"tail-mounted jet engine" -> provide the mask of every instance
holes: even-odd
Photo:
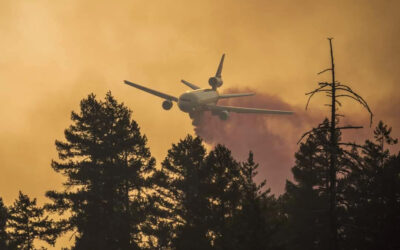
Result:
[[[223,84],[223,82],[221,78],[219,77],[210,77],[209,80],[209,85],[215,90],[217,88],[222,86]]]
[[[162,106],[164,110],[170,110],[172,108],[173,104],[170,100],[165,100],[164,102],[163,100]]]
[[[229,119],[229,112],[227,111],[222,111],[219,113],[219,117],[221,120],[225,120],[224,121]]]
[[[217,71],[215,75],[215,76],[209,78],[209,83],[213,90],[216,90],[217,88],[222,86],[223,84],[222,76],[221,76],[223,65],[225,54],[223,54],[220,61]]]

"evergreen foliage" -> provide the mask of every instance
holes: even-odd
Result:
[[[286,191],[277,199],[270,193],[265,180],[255,184],[258,166],[251,151],[246,162],[235,161],[230,150],[222,145],[217,145],[207,152],[200,137],[188,136],[171,147],[160,168],[156,168],[155,161],[151,156],[145,136],[141,134],[138,124],[131,117],[131,111],[108,93],[104,100],[99,100],[92,94],[81,101],[79,113],[71,112],[72,125],[65,130],[65,140],[56,142],[59,159],[52,162],[52,169],[66,177],[63,191],[49,191],[45,194],[52,201],[44,207],[50,212],[56,213],[60,220],[54,222],[45,216],[43,207],[37,206],[36,201],[21,193],[13,205],[7,208],[0,198],[0,249],[34,249],[34,239],[42,239],[53,245],[61,233],[72,232],[75,242],[71,249],[175,249],[179,250],[194,249],[266,250],[327,249],[332,248],[332,190],[331,183],[335,183],[335,218],[337,229],[336,248],[341,249],[400,249],[400,216],[400,153],[392,154],[388,149],[398,141],[391,136],[391,128],[382,122],[374,129],[373,140],[366,140],[363,145],[342,142],[340,127],[332,136],[331,121],[326,119],[317,127],[307,133],[295,156],[296,161],[292,171],[295,180],[286,182]],[[332,161],[334,161],[335,182],[332,182]]]
[[[241,176],[241,185],[240,208],[233,220],[232,226],[233,236],[232,238],[235,239],[235,244],[232,249],[252,249],[256,250],[267,249],[282,249],[283,245],[277,237],[280,231],[284,221],[284,219],[280,211],[280,205],[273,195],[270,194],[270,189],[267,189],[265,180],[258,184],[255,183],[254,179],[258,173],[257,170],[259,165],[254,162],[253,155],[251,151],[247,161],[242,163],[240,168]]]
[[[2,199],[0,196],[0,250],[4,250],[7,249],[8,236],[6,230],[6,224],[8,217],[8,212],[7,208],[4,204]]]
[[[329,208],[328,186],[329,180],[329,135],[326,130],[315,128],[309,135],[305,143],[301,143],[299,151],[295,154],[296,162],[292,170],[293,175],[295,182],[287,181],[286,186],[286,192],[282,198],[284,205],[284,211],[288,218],[285,227],[285,232],[288,249],[328,249],[329,239],[329,218],[328,214]],[[325,127],[330,121],[326,120],[318,127]]]
[[[9,231],[9,248],[13,249],[30,250],[35,249],[33,244],[35,239],[41,239],[52,245],[54,245],[56,239],[55,235],[56,235],[52,225],[53,222],[44,215],[44,209],[36,205],[36,199],[31,200],[29,197],[21,192],[19,192],[19,197],[9,209],[9,214],[7,222],[7,228]]]
[[[239,163],[233,158],[228,148],[218,144],[212,151],[207,154],[200,138],[194,138],[190,135],[178,143],[173,145],[162,165],[162,173],[159,178],[164,181],[163,188],[159,190],[169,203],[165,203],[171,212],[169,220],[175,223],[171,228],[175,233],[171,238],[170,246],[175,249],[250,249],[275,249],[269,247],[275,244],[271,240],[279,225],[276,199],[269,194],[269,190],[264,190],[265,182],[258,185],[254,183],[253,177],[257,174],[256,170],[258,166],[253,160],[253,154],[250,153],[248,161],[244,163]]]
[[[230,150],[221,145],[217,145],[208,155],[205,160],[207,174],[207,181],[209,184],[209,192],[208,196],[210,202],[209,206],[211,210],[210,227],[213,238],[213,244],[216,249],[235,249],[238,239],[234,238],[234,233],[233,222],[239,211],[240,207],[240,201],[242,197],[241,189],[243,186],[240,169],[240,163],[233,159]]]
[[[171,235],[171,244],[177,249],[211,249],[211,245],[208,233],[208,228],[210,211],[208,205],[207,193],[209,192],[207,183],[205,179],[207,174],[204,163],[206,151],[199,137],[194,138],[189,135],[177,144],[173,144],[162,164],[162,182],[160,182],[162,188],[158,190],[164,197],[166,207],[171,211],[167,219],[173,222],[173,227],[174,235]]]
[[[76,241],[74,249],[139,249],[143,239],[147,221],[148,211],[152,204],[149,190],[153,185],[148,179],[154,172],[155,161],[146,145],[146,137],[141,134],[138,124],[131,119],[131,111],[122,104],[119,104],[109,92],[106,96],[104,101],[98,101],[93,94],[82,100],[80,106],[80,113],[72,112],[71,117],[73,123],[65,132],[65,141],[55,141],[60,161],[52,161],[52,167],[55,171],[64,175],[68,179],[64,184],[65,189],[61,192],[55,191],[49,191],[45,194],[54,202],[46,206],[48,210],[61,214],[70,213],[70,216],[58,222],[58,229],[65,231],[74,230]]]
[[[398,140],[391,137],[391,129],[381,121],[374,131],[374,141],[367,140],[361,148],[359,164],[353,166],[346,180],[346,188],[345,193],[347,214],[344,218],[343,229],[345,237],[343,247],[345,249],[400,249],[400,241],[398,235],[400,235],[400,219],[399,215],[400,207],[400,155],[390,155],[389,150],[384,148],[384,144],[391,145],[396,144]]]
[[[400,218],[397,211],[400,211],[400,168],[399,155],[390,155],[389,150],[384,148],[385,145],[393,145],[398,141],[390,136],[391,129],[384,124],[380,122],[374,131],[375,142],[367,140],[363,146],[353,143],[341,143],[340,134],[337,134],[339,145],[351,146],[351,149],[336,148],[336,157],[338,177],[337,188],[337,215],[339,227],[339,236],[338,245],[339,249],[397,249],[400,245],[397,235],[400,231]],[[299,150],[296,154],[296,163],[292,170],[295,182],[287,181],[285,194],[281,198],[287,219],[281,234],[287,236],[285,242],[287,249],[329,249],[328,185],[329,163],[329,133],[323,129],[329,121],[325,120],[321,125],[310,133],[305,143],[301,144]]]

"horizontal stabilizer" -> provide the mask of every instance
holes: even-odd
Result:
[[[182,80],[180,81],[189,87],[195,90],[198,89],[199,89],[201,88],[191,83],[184,80]]]
[[[219,97],[219,99],[232,98],[241,97],[248,96],[252,96],[256,94],[254,93],[239,93],[235,94],[221,94]]]
[[[146,87],[133,83],[129,81],[125,80],[124,83],[131,86],[136,88],[154,95],[162,98],[165,99],[177,102],[178,100],[179,99],[175,97],[158,91],[150,89]]]

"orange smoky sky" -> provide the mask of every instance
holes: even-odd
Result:
[[[338,80],[350,85],[367,100],[375,114],[375,123],[381,119],[393,127],[395,136],[400,136],[400,81],[400,26],[400,1],[346,0],[337,1],[251,0],[206,0],[196,1],[174,0],[135,1],[63,0],[1,0],[0,5],[0,194],[8,205],[16,198],[19,189],[43,203],[46,199],[43,194],[47,190],[60,188],[63,179],[50,168],[50,160],[57,157],[54,144],[55,139],[63,139],[63,131],[71,124],[70,111],[78,109],[79,101],[93,91],[101,99],[109,89],[115,97],[133,110],[133,117],[146,135],[153,155],[161,162],[170,146],[189,133],[195,134],[190,118],[175,107],[170,111],[164,111],[161,107],[162,100],[122,84],[124,78],[173,95],[178,95],[188,89],[179,80],[185,79],[206,88],[209,75],[214,74],[221,54],[226,53],[223,75],[224,85],[221,90],[232,88],[239,90],[250,88],[263,96],[273,96],[297,110],[302,109],[307,101],[304,93],[316,87],[318,81],[326,80],[329,75],[318,77],[317,72],[329,67],[329,46],[326,37],[333,37],[335,58]],[[343,110],[348,116],[357,117],[357,122],[368,127],[368,115],[358,105],[345,102]],[[285,171],[277,170],[278,175],[269,170],[275,181],[273,192],[282,191],[285,179],[290,177],[288,165]],[[323,97],[314,99],[308,112],[311,117],[326,113]],[[294,144],[303,131],[286,126],[286,132]],[[279,122],[285,125],[287,117],[279,117]],[[367,129],[361,134],[366,137],[371,133]],[[268,179],[269,173],[264,171],[264,177]],[[296,146],[289,143],[293,151]]]

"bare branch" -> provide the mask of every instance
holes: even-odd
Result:
[[[324,91],[331,91],[329,90],[322,90],[327,86],[329,85],[325,85],[323,86],[322,86],[312,91],[305,94],[306,95],[311,95],[317,92]]]
[[[360,129],[364,127],[362,126],[354,126],[348,125],[350,126],[339,127],[335,128],[338,130],[345,129]]]
[[[361,160],[357,157],[357,155],[352,153],[345,150],[342,150],[342,152],[350,157],[354,160],[361,166],[363,165]]]
[[[352,99],[358,102],[360,102],[359,99],[353,96],[345,94],[340,94],[336,96],[338,98],[343,97],[347,97]]]
[[[308,108],[309,103],[311,99],[314,94],[314,93],[310,95],[307,101],[305,109],[307,110]]]
[[[362,146],[355,143],[348,143],[340,142],[342,143],[338,143],[338,145],[349,146],[357,148],[365,149],[366,148]]]
[[[346,97],[350,98],[354,100],[360,104],[369,112],[370,116],[370,125],[371,127],[372,123],[373,114],[369,106],[365,100],[359,95],[353,91],[350,87],[344,84],[341,84],[338,88],[337,86],[337,90],[341,90],[345,92],[350,93],[350,95],[348,94],[340,94],[336,97]]]
[[[306,136],[311,134],[311,133],[320,131],[324,130],[328,130],[330,128],[328,127],[321,126],[321,123],[318,128],[315,128],[309,131],[308,131],[302,135],[300,139],[298,140],[297,144],[299,144]]]
[[[331,68],[328,68],[324,70],[316,74],[319,74],[317,75],[324,73],[324,72],[332,70]]]
[[[304,95],[309,95],[305,109],[307,110],[308,108],[309,103],[314,94],[320,92],[329,92],[329,90],[327,90],[323,89],[327,86],[329,85],[325,83],[318,83],[322,86],[318,88],[313,91],[307,93]]]
[[[321,87],[323,85],[327,86],[331,86],[331,83],[325,82],[320,82],[318,83]]]

